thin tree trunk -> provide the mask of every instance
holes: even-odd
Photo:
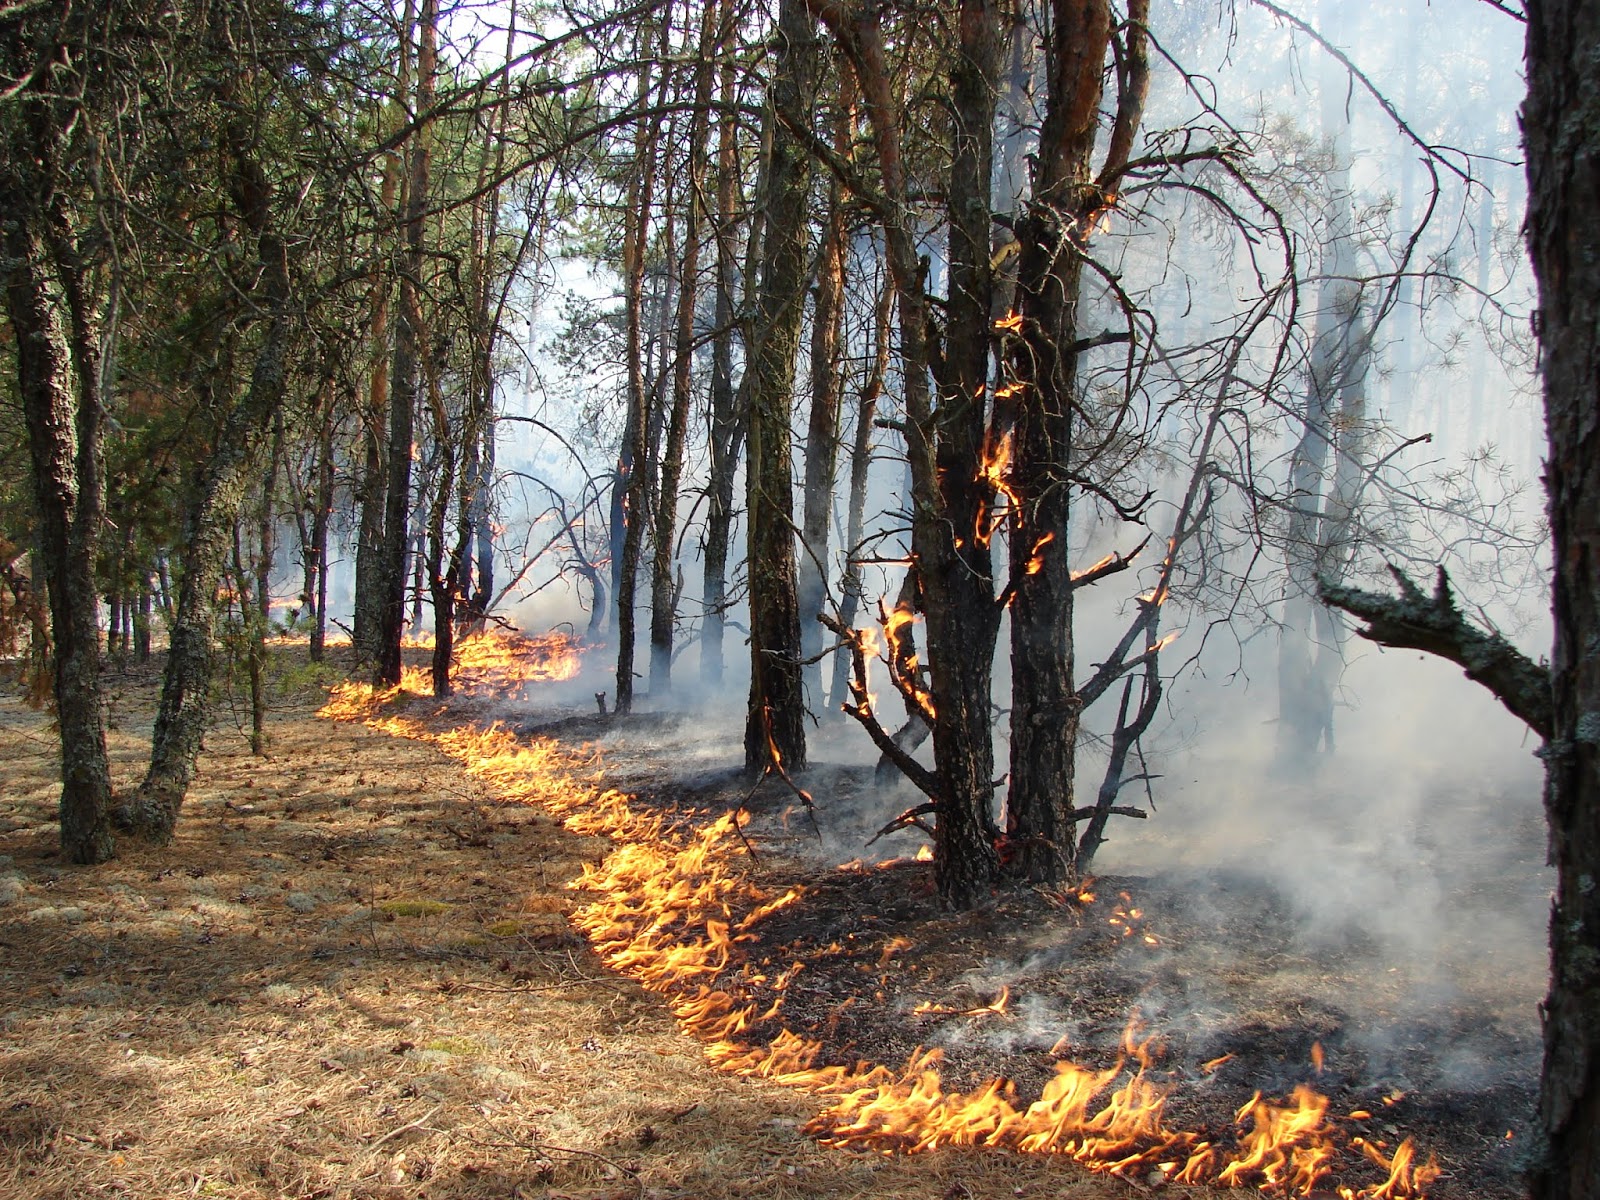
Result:
[[[845,222],[843,187],[834,179],[830,188],[814,296],[811,353],[811,400],[806,447],[802,526],[802,549],[798,563],[798,598],[800,609],[801,653],[807,664],[804,672],[808,706],[813,713],[829,712],[823,690],[822,644],[824,631],[817,618],[826,605],[830,523],[837,471],[840,397],[839,360],[845,286]],[[835,155],[848,162],[854,126],[853,77],[846,74],[839,99],[833,134]]]
[[[396,687],[401,680],[405,616],[407,552],[411,542],[411,471],[419,355],[426,352],[426,333],[421,306],[425,221],[429,200],[431,153],[428,120],[420,118],[409,143],[399,310],[390,384],[387,485],[382,569],[383,605],[375,681],[379,686]],[[415,110],[427,114],[434,105],[438,0],[423,0],[417,24],[418,46]]]
[[[733,519],[734,486],[744,429],[732,376],[735,317],[734,287],[737,271],[736,218],[740,167],[735,121],[720,120],[718,137],[716,223],[717,256],[710,408],[708,507],[702,574],[703,618],[701,652],[701,681],[709,685],[719,684],[723,678],[727,564]],[[719,76],[719,103],[729,105],[735,94],[736,81],[733,63],[725,61]],[[719,22],[719,44],[725,45],[733,35],[732,0],[722,0]]]
[[[877,406],[887,372],[889,353],[889,320],[893,305],[893,284],[886,276],[875,314],[873,362],[859,395],[851,454],[851,471],[845,539],[846,567],[841,584],[840,624],[845,628],[853,628],[863,599],[863,581],[860,561],[856,556],[860,553],[864,536],[866,498],[873,444],[873,428]],[[835,657],[831,694],[837,703],[843,704],[848,693],[850,663],[846,655],[838,653]]]
[[[637,578],[649,493],[649,436],[651,409],[643,331],[645,262],[649,234],[656,158],[657,130],[653,123],[641,121],[635,134],[635,166],[629,188],[623,246],[629,411],[624,450],[616,484],[624,497],[619,515],[623,528],[617,572],[613,580],[617,609],[617,650],[614,710],[621,715],[631,712],[633,699]],[[642,106],[652,89],[649,63],[640,69],[637,98]],[[641,43],[649,43],[649,30],[641,35]]]
[[[703,0],[699,60],[696,69],[688,148],[684,240],[680,263],[674,342],[672,404],[662,462],[653,538],[650,687],[651,696],[663,696],[670,692],[677,594],[672,575],[672,552],[676,531],[678,498],[693,390],[694,317],[699,293],[698,281],[703,213],[702,194],[706,146],[713,81],[715,0]]]

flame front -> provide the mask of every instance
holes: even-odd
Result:
[[[347,683],[336,688],[321,714],[434,744],[507,800],[541,805],[581,836],[607,835],[617,844],[602,862],[587,865],[573,886],[592,898],[571,917],[604,961],[662,996],[685,1030],[705,1043],[708,1060],[722,1069],[808,1090],[827,1102],[804,1129],[827,1144],[880,1152],[916,1152],[946,1145],[984,1146],[1072,1158],[1092,1170],[1138,1178],[1136,1170],[1175,1181],[1308,1194],[1354,1158],[1386,1173],[1383,1182],[1359,1189],[1338,1188],[1342,1200],[1401,1200],[1422,1195],[1439,1173],[1432,1160],[1418,1166],[1409,1139],[1388,1156],[1381,1144],[1343,1136],[1323,1096],[1303,1085],[1282,1105],[1256,1096],[1239,1110],[1237,1145],[1223,1146],[1167,1126],[1164,1113],[1170,1086],[1148,1075],[1160,1047],[1129,1028],[1121,1061],[1098,1071],[1062,1060],[1037,1100],[1023,1104],[1011,1082],[996,1078],[968,1092],[945,1089],[938,1050],[917,1050],[899,1070],[867,1062],[848,1067],[821,1063],[822,1044],[779,1025],[785,991],[805,962],[768,967],[751,954],[764,919],[804,898],[800,888],[770,895],[745,872],[734,813],[692,829],[637,810],[630,796],[600,786],[596,757],[542,738],[525,743],[500,726],[442,728],[385,709],[393,693]],[[1004,993],[969,1014],[1004,1014],[1010,993]],[[880,966],[910,944],[886,947]],[[1228,1058],[1204,1064],[1213,1071]],[[423,684],[418,672],[405,685]]]

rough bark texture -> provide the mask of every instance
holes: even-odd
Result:
[[[1551,658],[1552,736],[1546,750],[1546,795],[1551,859],[1559,874],[1551,921],[1552,977],[1544,1014],[1545,1055],[1539,1114],[1545,1140],[1530,1179],[1537,1200],[1589,1200],[1600,1195],[1600,886],[1600,640],[1600,267],[1593,248],[1600,223],[1600,8],[1580,0],[1536,0],[1528,5],[1527,73],[1531,90],[1523,118],[1528,151],[1530,247],[1540,287],[1539,319],[1549,447],[1546,479],[1553,535],[1555,639]]]
[[[1047,91],[1033,201],[1017,229],[1021,246],[1016,307],[1023,325],[1008,354],[1012,382],[1021,386],[1014,409],[1012,488],[1015,497],[1010,528],[1012,719],[1007,833],[1013,847],[1012,871],[1031,881],[1057,881],[1074,873],[1073,787],[1080,704],[1074,692],[1073,605],[1067,541],[1072,491],[1068,480],[1077,374],[1077,311],[1085,240],[1102,200],[1090,171],[1111,25],[1107,3],[1056,1],[1052,44],[1047,55]]]
[[[747,501],[752,673],[745,736],[745,767],[752,775],[765,771],[777,753],[788,770],[803,769],[806,758],[794,528],[790,425],[804,292],[809,268],[808,229],[809,154],[785,122],[789,119],[808,124],[815,97],[820,58],[816,23],[801,0],[779,0],[777,36],[781,43],[771,91],[778,118],[767,163],[766,188],[767,225],[749,378]]]
[[[851,711],[883,750],[935,804],[934,874],[942,902],[954,908],[968,908],[988,898],[998,878],[999,862],[992,811],[992,736],[988,685],[996,620],[987,537],[976,537],[991,495],[980,465],[987,383],[990,271],[988,237],[996,42],[994,6],[986,0],[967,0],[961,5],[958,52],[952,67],[952,166],[949,185],[951,288],[948,310],[949,355],[941,358],[933,344],[902,147],[903,119],[887,60],[881,14],[875,9],[849,10],[827,0],[810,0],[848,56],[873,135],[884,196],[881,205],[887,262],[897,295],[904,388],[906,448],[912,487],[912,552],[923,590],[936,769],[932,774],[901,752],[867,707],[863,684]],[[929,383],[937,370],[941,389],[937,410]]]
[[[169,636],[169,649],[147,773],[123,818],[139,836],[159,843],[170,840],[199,755],[209,710],[209,690],[213,668],[217,585],[232,549],[235,522],[250,485],[250,474],[274,412],[282,402],[291,322],[281,310],[270,318],[247,391],[231,409],[186,507],[178,601]],[[278,263],[269,270],[272,303],[281,305],[287,299],[288,285],[281,244],[264,237],[263,256]]]
[[[719,684],[723,676],[727,562],[731,538],[735,476],[742,446],[744,423],[737,407],[732,371],[735,324],[734,286],[738,267],[734,232],[740,167],[735,122],[722,120],[718,131],[716,223],[717,235],[716,289],[710,394],[711,419],[707,489],[707,515],[702,576],[703,618],[700,674],[703,684]],[[730,104],[735,94],[736,80],[732,62],[724,62],[718,82],[719,104]],[[732,0],[723,0],[719,20],[719,38],[731,37]]]
[[[1468,678],[1484,686],[1512,712],[1546,740],[1552,736],[1550,671],[1528,659],[1502,638],[1473,626],[1456,608],[1444,568],[1439,568],[1434,593],[1427,596],[1403,571],[1391,566],[1401,592],[1397,598],[1323,580],[1319,588],[1322,600],[1368,623],[1357,632],[1364,638],[1386,647],[1422,650],[1462,665]]]
[[[391,371],[383,551],[381,567],[382,597],[375,681],[382,686],[397,686],[401,678],[401,648],[405,619],[407,552],[410,544],[411,468],[418,374],[418,356],[426,346],[421,304],[422,274],[424,263],[424,220],[429,202],[430,164],[429,134],[426,119],[419,121],[408,148],[408,168],[399,309]],[[423,0],[418,23],[418,48],[415,111],[426,114],[433,106],[438,0]]]
[[[115,851],[109,816],[112,795],[101,706],[98,608],[92,565],[101,518],[98,449],[101,418],[92,351],[80,282],[69,278],[74,265],[61,242],[64,232],[11,171],[0,171],[0,203],[6,271],[4,278],[7,312],[16,341],[19,392],[27,430],[37,512],[39,561],[48,597],[54,652],[54,684],[61,753],[60,841],[63,855],[71,862],[96,863],[109,859]]]
[[[617,556],[613,584],[617,608],[616,624],[617,654],[614,709],[618,714],[630,713],[633,699],[637,573],[647,515],[650,402],[643,338],[644,263],[653,193],[656,138],[654,127],[642,122],[635,132],[636,169],[630,184],[624,236],[625,312],[629,408],[614,493],[613,554]],[[637,96],[642,107],[651,91],[649,63],[640,72]],[[618,520],[623,528],[620,544],[616,543]],[[620,491],[620,511],[615,503]],[[640,39],[649,42],[648,31]]]

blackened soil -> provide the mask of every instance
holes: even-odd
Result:
[[[946,1088],[971,1088],[997,1076],[1012,1081],[1022,1102],[1034,1099],[1061,1059],[1099,1068],[1124,1060],[1127,1034],[1160,1048],[1150,1075],[1171,1085],[1166,1123],[1228,1146],[1238,1137],[1237,1113],[1258,1092],[1271,1099],[1307,1083],[1330,1098],[1329,1114],[1352,1135],[1391,1148],[1408,1135],[1444,1169],[1429,1193],[1438,1200],[1500,1200],[1523,1195],[1518,1158],[1536,1097],[1537,1049],[1531,1033],[1511,1031],[1460,993],[1434,994],[1402,963],[1387,962],[1358,928],[1331,945],[1298,937],[1288,902],[1264,881],[1239,872],[1167,878],[1101,878],[1066,894],[1027,888],[1003,891],[975,912],[943,913],[934,894],[930,864],[911,858],[920,837],[914,829],[877,842],[878,859],[838,865],[840,844],[860,845],[917,797],[882,798],[867,768],[814,769],[804,780],[822,796],[814,824],[798,791],[773,777],[756,785],[728,771],[686,780],[663,749],[653,771],[630,762],[640,801],[682,814],[749,813],[750,869],[769,893],[800,885],[804,899],[763,919],[752,930],[759,937],[718,983],[765,1006],[775,997],[770,982],[799,962],[778,1018],[750,1032],[754,1042],[785,1027],[823,1042],[826,1062],[901,1064],[921,1047],[940,1048]],[[607,732],[615,720],[580,718],[541,730],[571,737]],[[1383,1173],[1350,1155],[1338,1181],[1351,1187],[1377,1183]],[[839,813],[854,814],[850,837],[838,837]]]

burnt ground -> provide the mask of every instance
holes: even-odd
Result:
[[[67,867],[55,857],[53,743],[48,723],[0,676],[0,1195],[35,1200],[101,1195],[337,1198],[539,1197],[543,1200],[719,1200],[736,1197],[1130,1197],[1147,1189],[1053,1161],[954,1149],[906,1158],[836,1151],[802,1135],[819,1099],[711,1070],[657,997],[603,967],[565,920],[583,898],[568,885],[609,850],[604,838],[574,836],[542,811],[506,803],[433,747],[313,715],[340,670],[310,670],[292,646],[275,652],[270,756],[250,756],[232,693],[225,693],[173,846],[126,846],[102,868]],[[810,771],[823,844],[784,786],[771,780],[753,794],[727,768],[737,737],[705,750],[721,724],[646,714],[626,721],[524,705],[523,728],[603,747],[606,780],[672,812],[705,816],[749,802],[754,872],[769,889],[804,883],[805,900],[762,921],[755,953],[775,965],[806,959],[786,998],[787,1024],[824,1042],[831,1060],[900,1063],[919,1044],[941,1047],[953,1086],[1005,1075],[1026,1099],[1060,1057],[1109,1064],[1135,1011],[1166,1046],[1155,1072],[1174,1083],[1166,1123],[1226,1137],[1241,1103],[1312,1079],[1340,1113],[1364,1106],[1378,1115],[1359,1127],[1378,1141],[1410,1134],[1446,1168],[1430,1193],[1441,1200],[1517,1195],[1513,1159],[1534,1094],[1531,1036],[1473,991],[1419,1007],[1405,965],[1385,961],[1355,933],[1310,947],[1292,933],[1288,901],[1248,873],[1096,880],[1093,901],[1022,891],[969,915],[938,912],[926,865],[905,859],[838,870],[907,799],[878,792],[867,769]],[[112,674],[111,747],[117,788],[134,786],[146,755],[160,664]],[[902,833],[865,852],[910,856],[919,839]],[[1320,1076],[1309,1063],[1313,1040],[1327,1052]],[[1208,1075],[1201,1063],[1235,1055]]]
[[[1330,1098],[1330,1112],[1348,1132],[1391,1147],[1407,1135],[1444,1170],[1429,1194],[1441,1200],[1522,1196],[1519,1149],[1526,1142],[1537,1093],[1537,1018],[1495,993],[1493,974],[1476,988],[1443,988],[1364,929],[1358,913],[1331,935],[1305,936],[1293,901],[1262,875],[1238,869],[1096,879],[1073,895],[1019,888],[968,914],[939,911],[928,864],[910,857],[925,838],[908,832],[865,846],[872,833],[918,798],[901,790],[885,794],[866,767],[816,767],[798,780],[815,794],[816,825],[808,819],[791,787],[770,778],[754,790],[733,770],[701,767],[685,752],[701,723],[653,713],[625,719],[577,715],[523,722],[525,734],[600,741],[611,778],[653,807],[712,815],[741,807],[750,814],[751,869],[770,892],[801,884],[805,899],[760,921],[754,962],[771,975],[800,959],[806,964],[787,989],[782,1023],[824,1043],[826,1062],[900,1064],[921,1047],[940,1048],[946,1087],[969,1089],[997,1076],[1013,1081],[1022,1102],[1035,1098],[1060,1058],[1098,1068],[1119,1061],[1130,1020],[1161,1047],[1150,1077],[1171,1084],[1166,1123],[1226,1145],[1236,1137],[1235,1113],[1258,1092],[1278,1098],[1307,1083]],[[1490,905],[1506,890],[1542,888],[1542,881],[1466,875],[1463,902]],[[1339,1178],[1351,1187],[1379,1180],[1362,1163]],[[852,847],[865,859],[837,867]],[[1524,996],[1528,980],[1506,990]]]

